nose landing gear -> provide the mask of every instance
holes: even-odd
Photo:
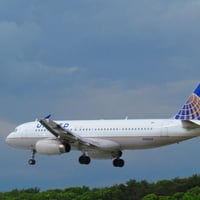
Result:
[[[28,160],[28,164],[31,165],[35,165],[36,163],[35,157],[36,151],[37,150],[33,150],[32,153],[32,158]]]

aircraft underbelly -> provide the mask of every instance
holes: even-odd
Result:
[[[191,137],[185,136],[157,136],[155,137],[138,137],[115,139],[114,141],[119,143],[121,147],[121,149],[129,149],[127,150],[136,149],[144,149],[158,147],[166,145],[180,142],[190,138]]]

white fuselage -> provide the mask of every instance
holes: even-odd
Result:
[[[188,139],[199,136],[200,134],[200,128],[191,129],[183,127],[181,120],[169,119],[160,119],[136,120],[127,119],[123,120],[91,120],[69,121],[57,121],[62,127],[74,133],[79,137],[87,139],[103,139],[115,142],[115,143],[119,144],[121,150],[139,149],[152,148],[179,142]],[[8,144],[17,148],[28,149],[32,150],[35,149],[35,145],[39,140],[44,139],[51,138],[51,139],[56,137],[45,128],[37,121],[25,123],[17,127],[14,132],[8,135],[6,140]],[[74,150],[79,150],[75,143],[71,145]]]

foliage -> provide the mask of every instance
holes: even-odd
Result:
[[[58,189],[42,191],[38,188],[33,188],[25,189],[21,190],[15,189],[9,192],[0,192],[0,200],[19,200],[23,199],[34,200],[87,200],[123,200],[141,200],[139,199],[148,200],[187,200],[200,199],[200,175],[193,175],[192,177],[186,178],[177,178],[170,180],[164,180],[158,181],[154,183],[150,183],[144,180],[139,182],[135,180],[130,180],[124,184],[114,185],[110,187],[100,188],[90,188],[85,186],[79,187],[75,187],[63,189]]]

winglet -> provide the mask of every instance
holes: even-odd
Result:
[[[43,119],[50,119],[51,115],[50,113],[49,115],[48,115]]]
[[[200,120],[200,83],[193,92],[192,94],[184,105],[180,111],[176,114],[175,119],[188,120]]]

